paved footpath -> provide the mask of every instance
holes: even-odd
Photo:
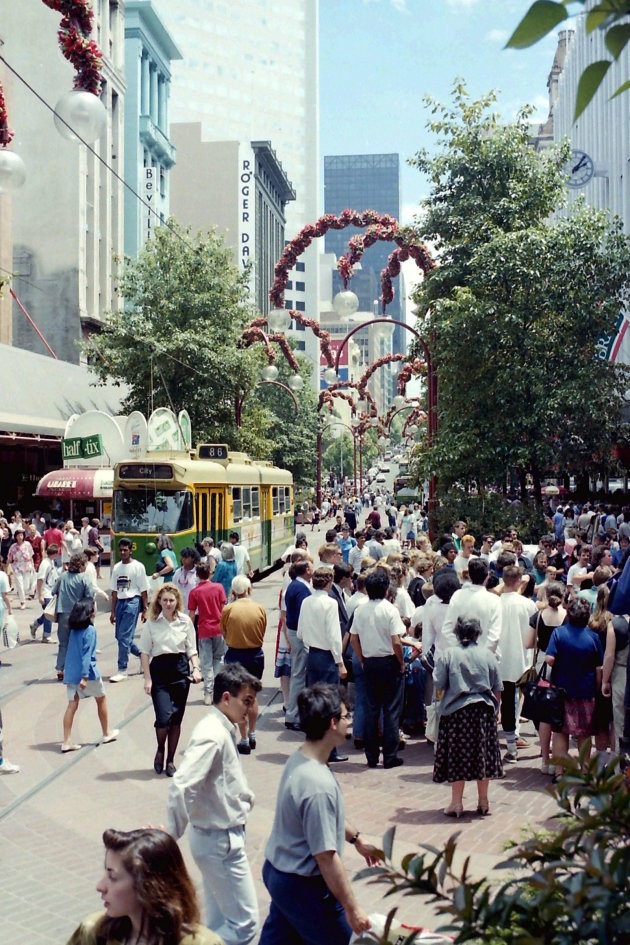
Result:
[[[1,852],[0,945],[12,945],[25,939],[31,945],[63,945],[82,917],[100,908],[100,898],[94,889],[103,869],[102,831],[109,826],[125,829],[164,822],[169,779],[155,775],[151,764],[155,750],[151,701],[144,693],[138,663],[132,656],[130,668],[138,673],[120,685],[105,682],[111,723],[122,730],[117,743],[99,745],[100,729],[92,699],[79,706],[72,737],[85,747],[67,756],[60,753],[65,692],[54,671],[55,646],[31,643],[28,624],[41,609],[32,602],[28,610],[16,613],[24,643],[12,651],[0,650],[0,698],[5,730],[5,755],[23,768],[19,774],[0,778],[0,848]],[[376,844],[390,826],[397,825],[395,859],[425,843],[440,846],[458,830],[460,855],[471,855],[474,873],[485,876],[502,858],[507,841],[519,838],[526,827],[546,823],[557,807],[546,790],[550,780],[540,774],[537,742],[531,737],[531,748],[521,751],[518,764],[508,768],[505,780],[490,784],[492,817],[477,818],[474,785],[468,786],[465,800],[470,812],[456,822],[441,813],[450,796],[449,787],[432,783],[432,747],[423,739],[409,740],[403,755],[406,764],[395,770],[367,769],[364,755],[349,744],[350,760],[335,767],[351,820]],[[257,800],[248,825],[248,853],[257,885],[262,919],[269,900],[261,879],[264,849],[272,824],[277,787],[285,760],[301,744],[302,736],[284,729],[281,696],[272,676],[280,573],[276,572],[255,586],[253,595],[267,607],[269,631],[265,645],[266,665],[258,731],[258,749],[242,761]],[[386,887],[356,883],[358,899],[368,912],[386,912],[396,904],[402,920],[435,927],[436,919],[430,907],[420,897],[382,897]],[[116,647],[107,613],[98,613],[99,668],[105,679],[116,670]],[[183,749],[191,730],[205,711],[199,687],[192,687],[180,743]],[[344,857],[350,876],[364,864],[349,845]],[[184,836],[181,847],[196,883],[200,879]],[[317,531],[308,537],[314,551],[324,536]],[[528,725],[522,733],[534,736]]]

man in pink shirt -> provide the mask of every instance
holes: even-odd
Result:
[[[204,705],[212,705],[215,674],[220,670],[226,649],[226,645],[221,632],[221,614],[226,602],[226,595],[223,586],[219,583],[209,582],[210,570],[207,564],[199,564],[195,570],[200,583],[191,590],[188,599],[189,616],[194,623],[196,614],[199,616],[197,628],[199,655],[204,684]]]

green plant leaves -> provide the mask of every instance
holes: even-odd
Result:
[[[574,123],[579,118],[590,102],[598,89],[612,63],[607,60],[599,60],[586,67],[580,78],[577,91],[574,115]]]
[[[506,44],[506,48],[522,49],[533,45],[545,36],[569,16],[565,4],[551,0],[536,0],[525,15]]]

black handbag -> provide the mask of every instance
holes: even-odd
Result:
[[[546,680],[546,675],[548,664],[545,662],[534,682],[526,683],[523,689],[524,697],[522,709],[520,714],[524,717],[538,723],[542,722],[550,724],[553,729],[561,730],[564,725],[565,690]]]

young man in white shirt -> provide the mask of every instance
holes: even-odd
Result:
[[[110,678],[110,682],[117,683],[127,679],[127,669],[129,653],[140,658],[139,648],[133,643],[138,616],[145,622],[148,603],[148,579],[144,565],[132,558],[132,541],[127,538],[121,538],[118,544],[120,560],[112,570],[110,582],[111,598],[111,607],[110,622],[115,625],[115,637],[118,642],[118,672]]]
[[[246,576],[251,580],[254,574],[248,550],[241,544],[238,533],[234,531],[229,533],[229,542],[233,545],[235,558],[237,567],[237,574],[242,574]]]
[[[46,549],[46,556],[42,561],[37,573],[36,593],[43,610],[41,615],[33,620],[30,626],[31,638],[35,639],[38,628],[43,625],[42,643],[50,643],[52,634],[52,620],[46,617],[44,611],[52,598],[52,590],[57,580],[59,573],[55,563],[59,550],[58,545],[52,544]]]
[[[255,888],[245,849],[245,826],[255,798],[244,776],[236,743],[239,723],[245,723],[262,684],[238,663],[228,665],[214,677],[213,706],[195,728],[170,788],[167,807],[167,830],[178,840],[191,823],[189,839],[191,853],[202,875],[206,925],[219,935],[226,945],[249,945],[256,936],[258,928],[258,908]]]
[[[525,638],[529,631],[529,620],[537,611],[537,606],[533,601],[519,593],[523,571],[518,565],[508,565],[503,570],[504,590],[500,597],[501,615],[501,635],[499,641],[500,660],[499,666],[503,687],[501,702],[501,721],[507,744],[507,752],[503,760],[507,762],[516,762],[518,757],[517,748],[516,683],[527,667],[526,653],[524,645]],[[522,748],[527,744],[523,741]]]

